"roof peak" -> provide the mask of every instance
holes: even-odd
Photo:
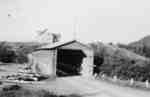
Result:
[[[88,46],[87,47],[89,46],[85,44],[79,41],[79,40],[74,39],[72,40],[66,41],[62,41],[50,44],[47,45],[39,48],[35,50],[46,49],[53,49],[61,47],[67,45],[71,44],[75,42],[76,42],[84,46]]]

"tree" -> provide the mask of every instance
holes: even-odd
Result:
[[[0,49],[0,61],[7,63],[14,62],[16,56],[15,51],[12,47],[13,46],[9,46],[8,44],[5,43],[7,42],[3,42],[2,44],[1,42]]]
[[[58,33],[51,33],[53,38],[52,41],[53,43],[61,41],[60,40],[61,35]]]
[[[39,40],[43,42],[50,42],[54,43],[60,41],[61,35],[60,33],[53,33],[52,31],[52,33],[48,31],[47,27],[46,29],[38,31],[37,32]]]

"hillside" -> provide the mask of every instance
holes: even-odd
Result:
[[[115,64],[119,62],[120,61],[125,60],[130,61],[135,64],[137,65],[136,63],[141,61],[141,63],[144,62],[149,61],[149,59],[145,57],[135,53],[124,48],[121,48],[115,45],[104,44],[100,42],[95,43],[89,45],[92,46],[95,52],[95,56],[100,56],[98,57],[104,58],[104,63]],[[137,64],[140,65],[142,64]]]
[[[136,80],[141,81],[145,81],[146,79],[150,79],[150,73],[149,75],[150,69],[150,62],[149,58],[142,56],[124,48],[121,48],[115,45],[104,44],[100,42],[95,42],[97,43],[91,43],[90,46],[93,47],[95,53],[94,64],[96,65],[95,72],[99,73],[103,73],[107,75],[112,77],[112,76],[116,75],[121,79],[127,79],[134,78]]]
[[[148,47],[150,47],[150,36],[147,36],[143,37],[143,38],[139,40],[128,44],[130,46],[137,46],[144,45]]]
[[[148,59],[144,57],[130,51],[126,49],[120,48],[114,45],[115,46],[111,45],[104,45],[104,49],[107,55],[119,57],[118,58],[120,57],[121,59],[121,57],[126,59],[135,60],[135,61],[138,60],[144,61],[148,60]]]
[[[122,44],[118,44],[118,45],[120,48],[124,48],[136,53],[143,56],[150,58],[150,36],[145,36],[145,37],[137,41],[130,43],[127,45]]]

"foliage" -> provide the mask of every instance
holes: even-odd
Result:
[[[31,51],[35,51],[33,50],[41,45],[42,44],[36,43],[16,43],[4,42],[0,42],[0,61],[4,63],[24,63],[28,62],[28,59],[27,54],[33,52]]]
[[[117,47],[124,48],[133,52],[140,55],[150,58],[150,36],[147,36],[143,38],[138,41],[127,44],[123,44],[119,43],[117,45],[119,46]]]
[[[43,43],[43,41],[47,41],[50,42],[51,40],[52,43],[59,42],[61,37],[61,34],[59,33],[53,33],[49,32],[47,28],[45,28],[45,29],[37,31],[37,34],[40,39],[38,40],[41,40]]]
[[[28,54],[32,52],[37,48],[43,45],[46,45],[46,43],[30,42],[10,42],[2,41],[4,42],[0,42],[0,61],[4,63],[27,63],[28,61],[27,53]],[[51,34],[53,38],[52,42],[53,41],[54,42],[58,42],[60,39],[61,35],[58,33],[51,33]],[[44,34],[48,32],[40,32],[40,33]],[[45,31],[47,31],[46,29]]]
[[[16,90],[20,90],[22,87],[18,85],[7,85],[9,86],[5,86],[5,87],[1,89],[4,91],[9,91]]]
[[[115,76],[115,75],[121,79],[126,80],[133,78],[135,80],[140,81],[144,81],[149,80],[150,82],[150,61],[141,56],[142,57],[140,57],[134,53],[130,51],[126,50],[123,49],[125,48],[130,49],[132,48],[128,48],[128,46],[119,44],[119,47],[117,47],[112,44],[108,46],[108,44],[105,45],[105,44],[99,42],[88,44],[93,48],[94,52],[94,63],[96,66],[95,71],[96,69],[96,73],[101,73],[111,77]],[[135,49],[140,51],[142,49]],[[121,46],[122,48],[118,48]]]
[[[8,63],[6,62],[12,62],[16,56],[15,52],[12,48],[11,46],[7,45],[6,44],[4,41],[2,44],[1,42],[0,49],[0,61]]]

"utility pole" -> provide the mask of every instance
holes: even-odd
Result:
[[[77,38],[77,25],[78,21],[77,16],[75,16],[73,22],[73,39],[76,40]]]

